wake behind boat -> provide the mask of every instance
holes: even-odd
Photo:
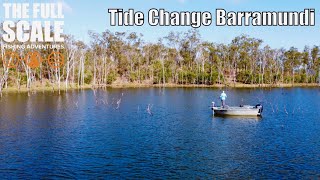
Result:
[[[214,103],[213,101],[213,105],[211,109],[213,110],[213,114],[215,115],[230,116],[261,116],[263,111],[263,106],[260,104],[259,104],[255,106],[245,105],[241,105],[237,107],[236,106],[232,107],[227,106],[215,107]]]

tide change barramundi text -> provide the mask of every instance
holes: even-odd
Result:
[[[145,19],[147,19],[149,26],[190,26],[194,28],[198,28],[202,26],[210,26],[214,18],[209,11],[195,11],[191,12],[185,11],[178,12],[176,11],[170,12],[163,9],[157,9],[153,8],[148,11],[148,15],[146,18],[144,13],[140,11],[135,11],[133,8],[126,11],[122,9],[108,9],[108,13],[110,18],[110,26],[143,26],[145,23]],[[256,11],[241,11],[237,12],[231,11],[229,12],[224,9],[216,9],[215,18],[216,26],[315,26],[315,18],[316,12],[314,8],[307,8],[299,12],[297,11],[262,11],[264,12]]]

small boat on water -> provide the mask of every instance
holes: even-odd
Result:
[[[257,104],[256,106],[245,105],[241,105],[237,107],[231,107],[227,106],[223,107],[216,107],[213,101],[211,109],[213,110],[213,114],[215,115],[226,116],[261,116],[263,111],[263,107],[261,104]]]

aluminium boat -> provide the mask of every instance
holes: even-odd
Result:
[[[263,111],[263,106],[260,104],[255,105],[257,106],[243,105],[230,107],[228,106],[222,107],[218,107],[214,106],[214,103],[212,103],[213,105],[211,108],[213,112],[214,115],[227,116],[261,116]]]

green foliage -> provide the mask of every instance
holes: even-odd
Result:
[[[85,73],[85,75],[84,80],[85,84],[91,84],[91,83],[93,79],[93,74],[90,72],[89,72]]]
[[[130,79],[129,77],[130,81],[130,82],[134,82],[138,80],[138,72],[130,72]]]
[[[27,76],[26,75],[22,75],[21,78],[20,84],[22,85],[26,85],[27,83]]]
[[[235,78],[236,82],[249,84],[302,83],[315,83],[319,81],[320,62],[319,53],[320,51],[318,46],[310,47],[306,47],[301,51],[294,47],[287,49],[273,49],[268,46],[263,46],[262,40],[243,35],[236,37],[228,44],[216,44],[212,42],[202,41],[198,30],[193,29],[184,33],[180,32],[171,32],[166,36],[155,43],[147,43],[142,39],[143,35],[133,32],[132,33],[107,31],[100,33],[89,32],[92,41],[87,45],[84,43],[76,40],[71,36],[66,35],[65,49],[61,50],[70,66],[65,66],[57,70],[48,66],[46,62],[43,62],[41,68],[31,69],[27,69],[21,62],[19,67],[15,69],[10,69],[7,81],[9,85],[15,86],[17,81],[17,74],[21,73],[21,85],[27,84],[27,73],[33,82],[41,79],[56,83],[59,81],[65,81],[67,77],[69,83],[79,83],[79,85],[96,83],[102,85],[112,84],[118,78],[124,79],[130,82],[152,82],[155,84],[170,83],[183,84],[208,84],[225,83],[229,84],[233,82],[235,73]],[[2,78],[5,71],[2,60],[0,62],[0,72]],[[52,52],[47,50],[41,50],[42,56],[47,56]],[[20,54],[24,54],[28,52],[27,50],[21,50]],[[74,50],[74,57],[70,56]]]
[[[252,76],[250,72],[251,71],[246,70],[248,71],[241,71],[238,73],[236,78],[238,82],[244,83],[247,84],[252,81]]]
[[[115,71],[111,71],[107,76],[107,84],[111,84],[115,81],[117,77],[117,73]]]

